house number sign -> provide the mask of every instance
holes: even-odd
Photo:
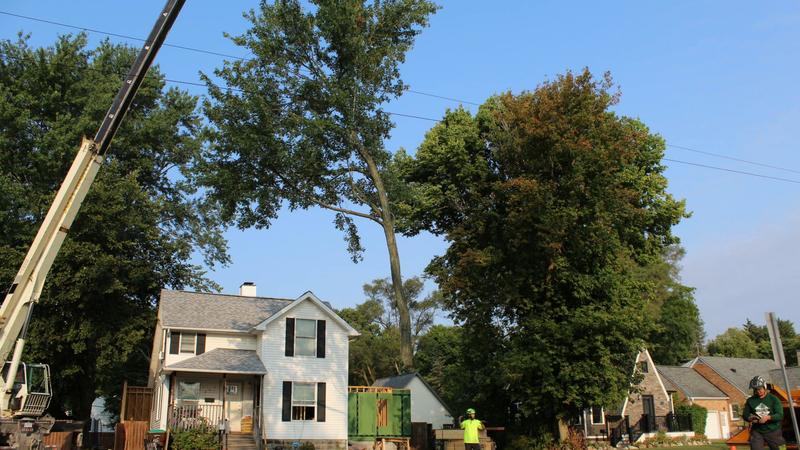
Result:
[[[238,392],[239,386],[234,384],[230,384],[226,385],[226,394],[232,395],[238,394]]]

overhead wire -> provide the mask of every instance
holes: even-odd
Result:
[[[0,10],[0,14],[53,25],[114,37],[144,42],[143,38],[105,31],[92,28],[73,25],[51,20],[23,15]],[[799,170],[738,158],[679,145],[667,143],[667,147],[678,149],[767,168],[800,174]],[[791,179],[766,175],[750,172],[685,161],[669,158],[662,158],[666,161],[695,166],[715,170],[728,172],[785,182],[800,184],[800,181]],[[247,61],[249,58],[203,49],[174,44],[164,43],[163,46],[228,58]],[[476,106],[480,106],[479,103],[453,97],[445,96],[417,90],[407,89],[409,93]],[[437,123],[441,120],[417,115],[387,111],[383,112],[393,116],[429,121]],[[205,88],[209,87],[204,83],[164,78],[164,82]],[[242,92],[241,88],[225,87],[230,90]]]

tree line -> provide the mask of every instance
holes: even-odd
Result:
[[[55,376],[53,411],[86,417],[94,395],[116,396],[122,379],[144,382],[159,289],[189,287],[202,291],[218,289],[204,269],[187,262],[194,251],[204,256],[207,267],[230,263],[222,233],[227,226],[266,228],[283,212],[318,207],[329,210],[355,263],[363,252],[358,227],[365,223],[381,227],[391,268],[389,277],[365,285],[366,301],[340,313],[363,334],[351,344],[351,384],[369,384],[377,378],[417,369],[456,410],[472,405],[513,432],[533,436],[552,434],[557,422],[591,406],[612,406],[628,394],[631,355],[647,344],[658,362],[673,365],[697,354],[704,336],[692,290],[678,279],[681,248],[672,228],[688,215],[683,201],[669,195],[663,166],[664,140],[640,121],[614,112],[621,95],[610,75],[569,71],[520,93],[503,92],[486,99],[474,114],[462,108],[446,111],[413,153],[385,148],[394,123],[382,107],[407,89],[400,76],[400,66],[437,7],[426,0],[360,1],[316,1],[310,10],[295,0],[279,0],[247,13],[252,27],[233,41],[254,55],[250,60],[225,62],[207,82],[209,94],[202,99],[165,85],[164,75],[154,66],[112,145],[111,152],[53,268],[33,323],[27,359],[50,362]],[[108,42],[87,50],[85,35],[63,36],[50,48],[30,48],[25,37],[0,43],[0,228],[0,279],[11,281],[83,135],[92,135],[133,58],[135,50]],[[422,299],[423,280],[403,277],[395,235],[413,236],[424,231],[443,237],[449,247],[429,264],[425,274],[439,289]],[[453,326],[435,325],[435,310],[449,316]]]

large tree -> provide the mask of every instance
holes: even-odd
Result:
[[[424,228],[443,235],[450,242],[447,251],[429,266],[456,321],[462,325],[469,344],[464,361],[477,394],[472,399],[494,418],[503,418],[523,433],[534,434],[552,430],[558,418],[570,417],[590,405],[613,406],[627,394],[631,379],[631,362],[646,336],[643,310],[654,286],[640,277],[640,269],[661,259],[666,246],[677,243],[670,230],[684,215],[684,204],[668,195],[661,162],[665,142],[638,120],[620,116],[610,109],[618,101],[609,77],[599,81],[587,71],[562,75],[531,92],[498,95],[485,102],[475,117],[463,110],[450,111],[426,136],[413,161],[404,162],[408,181],[414,183],[418,201],[403,208],[409,232]]]
[[[278,0],[270,3],[262,1],[258,10],[246,15],[253,27],[233,41],[253,53],[249,60],[229,62],[215,73],[224,84],[208,83],[211,100],[204,105],[212,126],[212,142],[205,155],[208,163],[202,181],[209,188],[210,198],[222,205],[225,219],[233,220],[241,227],[267,227],[287,201],[289,209],[319,207],[335,212],[335,226],[344,232],[354,261],[359,260],[362,248],[354,218],[366,219],[382,228],[388,250],[393,293],[400,318],[401,354],[404,366],[412,366],[411,329],[407,302],[403,297],[400,259],[396,242],[392,198],[394,179],[389,171],[390,154],[383,145],[393,125],[382,106],[405,90],[398,70],[414,40],[436,8],[428,0],[391,0],[366,2],[362,0],[312,0],[307,12],[298,0]]]
[[[646,337],[646,342],[653,358],[658,364],[677,365],[701,354],[704,337],[703,325],[698,308],[694,300],[693,289],[682,284],[679,275],[680,269],[679,262],[685,252],[679,245],[666,247],[662,258],[642,268],[641,273],[642,279],[652,285],[652,289],[648,290],[651,296],[645,309],[647,321],[651,328]]]
[[[124,378],[134,383],[145,383],[159,290],[163,287],[207,289],[214,287],[200,268],[188,262],[198,249],[209,264],[228,261],[220,228],[213,215],[202,214],[192,186],[181,175],[200,148],[197,99],[177,89],[166,89],[163,75],[154,67],[141,87],[101,169],[55,261],[33,317],[25,360],[50,364],[55,394],[51,409],[57,416],[68,410],[78,417],[87,418],[95,395],[118,396]],[[24,39],[0,42],[0,281],[10,284],[84,136],[93,136],[136,55],[135,49],[103,43],[97,49],[87,49],[84,35],[60,37],[53,47],[31,49]]]
[[[719,356],[741,358],[756,358],[760,357],[756,343],[751,338],[746,331],[732,327],[716,337],[707,344],[707,350],[710,356]]]
[[[377,279],[363,285],[363,291],[366,297],[364,302],[352,308],[345,308],[339,312],[344,319],[360,332],[361,336],[351,343],[349,355],[350,384],[369,385],[379,378],[401,374],[407,370],[400,357],[399,320],[390,281],[386,279]],[[432,326],[435,313],[440,302],[438,290],[421,299],[424,283],[419,277],[412,277],[405,280],[403,284],[404,296],[408,302],[412,326],[412,334],[414,342]]]

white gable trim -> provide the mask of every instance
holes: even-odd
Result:
[[[279,318],[284,316],[301,303],[305,301],[309,301],[313,303],[347,331],[349,337],[358,336],[361,334],[357,331],[344,320],[310,291],[307,291],[299,297],[289,304],[262,322],[254,327],[254,330],[264,331],[268,325]]]
[[[643,348],[637,355],[634,360],[634,365],[632,373],[632,376],[635,376],[639,361],[640,363],[639,355],[644,355],[644,359],[648,364],[648,371],[652,370],[655,374],[664,395],[668,398],[670,397],[660,376],[659,372],[656,367],[647,349]],[[625,411],[627,407],[630,394],[625,397],[625,398],[621,412],[621,416],[625,417]]]
[[[174,327],[166,326],[162,329],[169,331],[177,331],[210,332],[214,332],[232,334],[244,334],[249,335],[254,334],[250,331],[229,329],[200,328],[184,327]]]
[[[648,350],[645,348],[644,350],[648,363],[654,372],[656,376],[663,393],[668,398],[670,397],[661,378],[660,374],[655,365],[650,355]]]

